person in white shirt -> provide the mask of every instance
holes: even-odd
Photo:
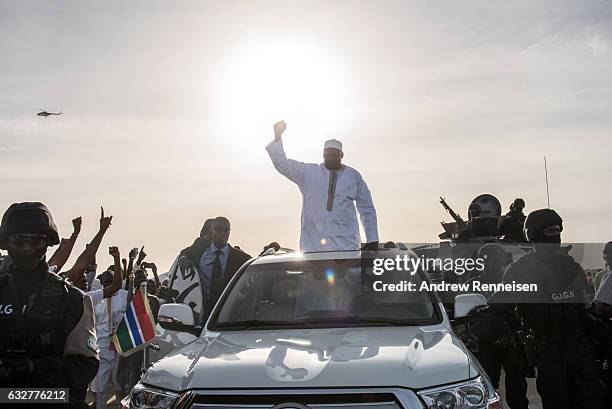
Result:
[[[324,142],[323,164],[305,163],[287,158],[283,148],[282,135],[286,128],[285,121],[279,121],[274,126],[275,138],[266,148],[276,170],[297,185],[302,195],[302,204],[300,250],[304,252],[327,251],[358,250],[361,246],[357,213],[359,213],[366,237],[366,248],[375,249],[378,245],[377,215],[368,186],[358,171],[341,163],[343,156],[343,147],[340,141],[333,139]]]
[[[103,288],[86,293],[92,300],[94,307],[96,330],[98,342],[100,361],[98,372],[92,383],[92,389],[96,394],[96,408],[107,408],[108,390],[109,379],[116,391],[120,389],[116,379],[116,369],[118,361],[118,355],[115,350],[112,340],[113,333],[123,318],[127,305],[127,291],[121,289],[122,279],[121,259],[118,247],[109,247],[109,253],[114,259],[114,271],[108,270],[99,275],[99,279]]]
[[[602,315],[612,319],[612,269],[610,265],[612,261],[612,242],[608,242],[604,247],[603,252],[603,257],[608,269],[601,274],[601,278],[594,298],[594,304],[596,308]]]
[[[603,284],[612,274],[612,241],[605,243],[603,250],[603,259],[605,263],[604,269],[596,273],[594,279],[594,281],[596,292]]]

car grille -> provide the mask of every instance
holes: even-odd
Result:
[[[278,406],[278,409],[384,409],[404,409],[393,393],[335,393],[331,394],[319,393],[315,394],[305,393],[251,394],[234,394],[230,395],[218,394],[201,394],[193,393],[188,399],[184,399],[181,408],[204,409],[271,409]]]

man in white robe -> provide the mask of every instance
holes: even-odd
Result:
[[[286,157],[282,142],[282,134],[286,128],[284,121],[274,124],[275,139],[266,148],[275,168],[282,174],[298,186],[302,194],[302,206],[300,248],[302,252],[353,250],[359,249],[361,243],[357,215],[358,211],[365,232],[367,248],[375,248],[378,244],[377,219],[376,212],[369,189],[358,171],[341,163],[343,157],[342,142],[332,139],[325,142],[323,155],[324,163],[320,164],[298,162]]]
[[[92,299],[94,305],[96,330],[98,341],[100,363],[97,375],[92,384],[92,391],[96,393],[96,409],[106,409],[110,382],[117,394],[122,389],[117,379],[117,370],[120,357],[114,347],[112,337],[124,316],[128,303],[128,291],[121,289],[110,292],[106,298],[103,291],[111,287],[119,287],[121,280],[120,259],[116,259],[114,268],[120,272],[111,274],[108,270],[100,275],[100,280],[104,288],[88,293]]]

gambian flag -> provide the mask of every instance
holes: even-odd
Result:
[[[124,357],[143,348],[151,342],[155,336],[155,326],[153,317],[148,302],[148,298],[142,296],[141,291],[137,291],[133,298],[127,307],[126,312],[116,331],[113,336],[113,342],[117,351]]]

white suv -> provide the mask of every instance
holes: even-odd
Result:
[[[260,257],[245,264],[227,287],[198,338],[163,358],[151,366],[124,402],[127,406],[138,408],[276,409],[324,409],[333,408],[402,409],[425,408],[448,409],[496,409],[502,407],[498,396],[479,364],[452,331],[448,318],[436,294],[431,292],[380,292],[374,290],[374,282],[397,283],[401,281],[421,282],[429,280],[423,272],[412,275],[404,271],[394,271],[375,276],[365,264],[359,251],[303,254],[293,253]],[[193,311],[186,304],[165,304],[159,311],[160,324],[168,330],[194,332]],[[482,303],[481,296],[463,295],[464,302],[456,305],[455,315],[464,316],[472,306]],[[375,257],[395,257],[399,250],[380,251]]]

